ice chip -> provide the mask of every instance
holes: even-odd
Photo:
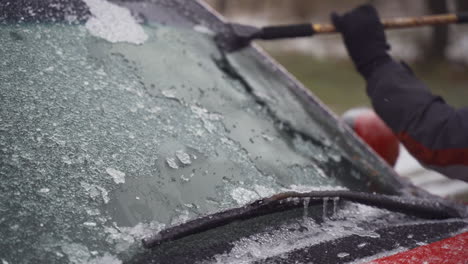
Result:
[[[42,193],[47,193],[51,190],[48,188],[42,188],[37,192]]]
[[[367,244],[368,243],[364,242],[357,245],[358,248],[362,248],[366,246]]]
[[[263,198],[271,196],[275,194],[275,190],[271,188],[265,186],[259,185],[255,185],[254,188],[255,191]]]
[[[189,155],[183,151],[181,150],[177,151],[176,152],[176,156],[181,163],[185,165],[190,165],[191,163],[191,159]]]
[[[168,165],[170,167],[174,169],[178,169],[179,167],[175,159],[176,158],[168,158],[167,157],[166,162]]]
[[[83,225],[91,227],[95,227],[97,224],[94,222],[84,222]]]
[[[344,258],[350,255],[351,254],[344,252],[340,252],[342,253],[338,253],[337,256],[340,258]]]
[[[231,196],[238,204],[243,205],[247,203],[255,200],[260,198],[256,192],[240,187],[236,188],[231,191]]]
[[[194,115],[201,119],[203,123],[205,128],[209,133],[213,133],[216,129],[216,128],[215,124],[211,121],[217,121],[223,119],[223,116],[219,114],[215,113],[210,113],[207,109],[193,105],[190,108]]]
[[[163,90],[162,92],[163,96],[165,96],[167,98],[177,99],[177,98],[176,94],[174,90]]]
[[[210,29],[202,25],[196,25],[192,28],[196,31],[200,33],[212,36],[215,35],[215,32],[214,32]]]
[[[81,182],[80,184],[85,190],[89,195],[91,198],[95,198],[100,195],[106,205],[109,202],[108,191],[102,187],[95,185],[89,184],[85,182]]]
[[[73,243],[69,244],[65,244],[61,245],[62,252],[67,255],[69,262],[75,264],[81,263],[85,263],[90,259],[91,255],[87,247],[81,244],[76,243]]]
[[[90,260],[89,264],[122,264],[122,261],[116,257],[106,252],[103,256],[94,258],[95,259]]]
[[[115,183],[119,184],[120,183],[125,183],[125,173],[120,171],[113,168],[107,168],[106,171],[113,179]]]

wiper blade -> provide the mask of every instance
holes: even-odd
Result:
[[[458,218],[462,217],[459,211],[442,203],[423,199],[394,196],[348,191],[314,191],[306,193],[292,192],[288,192],[282,193],[256,201],[242,207],[227,210],[209,215],[175,226],[168,228],[148,237],[142,239],[143,246],[146,248],[152,248],[166,242],[175,240],[222,226],[226,225],[235,221],[249,219],[260,216],[297,208],[303,206],[302,202],[307,201],[307,205],[322,203],[323,199],[334,198],[381,208],[427,219],[439,219]]]

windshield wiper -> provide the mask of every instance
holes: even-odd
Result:
[[[412,198],[377,194],[348,191],[314,191],[306,193],[290,192],[281,193],[271,197],[262,199],[241,207],[227,210],[209,215],[175,226],[166,229],[156,234],[143,238],[142,243],[145,248],[152,248],[166,242],[176,240],[191,235],[199,233],[218,227],[226,225],[235,221],[249,219],[260,216],[274,213],[314,204],[322,203],[324,199],[332,198],[336,198],[389,210],[428,219],[439,219],[458,218],[462,217],[459,211],[440,202],[436,202],[425,199]]]

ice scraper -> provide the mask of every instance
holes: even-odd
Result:
[[[229,52],[233,52],[248,46],[251,41],[257,39],[268,40],[303,37],[312,36],[316,34],[328,34],[337,32],[335,28],[332,24],[318,24],[307,23],[303,24],[296,24],[269,26],[259,28],[247,25],[237,24],[230,24],[227,31],[219,33],[215,38],[218,45],[223,49]],[[468,13],[466,13],[453,14],[431,15],[427,16],[384,19],[382,23],[385,29],[391,29],[415,27],[456,23],[468,23]]]

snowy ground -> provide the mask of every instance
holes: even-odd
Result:
[[[468,184],[462,181],[449,179],[438,173],[425,169],[408,153],[404,147],[401,147],[400,156],[394,169],[401,175],[408,178],[416,185],[434,194],[444,197],[452,197],[464,195],[466,197],[468,193]]]

